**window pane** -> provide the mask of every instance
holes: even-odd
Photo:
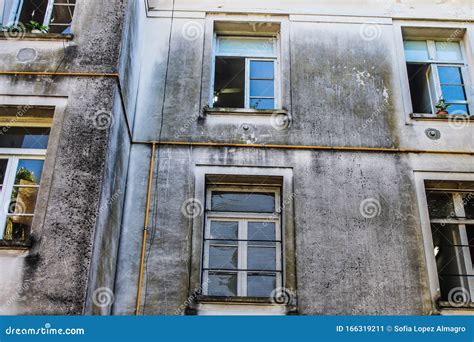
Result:
[[[407,68],[409,80],[411,98],[412,102],[413,108],[414,113],[432,113],[432,102],[430,94],[430,87],[434,86],[432,79],[431,69],[429,64],[407,63]]]
[[[237,296],[237,275],[235,274],[223,273],[219,273],[209,272],[208,295],[213,296]]]
[[[425,41],[404,41],[405,54],[407,62],[408,61],[425,61],[429,59],[428,49],[427,46],[427,42]]]
[[[248,222],[248,240],[276,240],[275,226],[275,222]]]
[[[222,192],[216,191],[212,192],[211,205],[211,209],[215,211],[244,212],[254,212],[273,213],[275,209],[275,193],[256,193],[234,192]]]
[[[253,297],[270,297],[273,291],[276,287],[276,275],[266,275],[252,274],[248,274],[247,279],[247,295]]]
[[[247,251],[248,256],[247,265],[248,269],[253,270],[276,270],[276,247],[248,247],[248,253]]]
[[[36,128],[0,127],[0,148],[16,148],[39,149],[46,149],[48,144],[50,129],[48,128]]]
[[[238,222],[218,221],[212,221],[210,229],[210,239],[223,239],[238,240]]]
[[[449,108],[448,107],[448,112],[449,114],[464,115],[469,115],[469,110],[467,105],[465,105],[451,104]]]
[[[263,96],[266,97],[273,97],[274,95],[274,81],[272,80],[251,80],[250,83],[250,96],[255,97]]]
[[[44,161],[42,160],[20,160],[17,169],[15,181],[15,185],[39,185],[41,180],[42,173]]]
[[[465,91],[463,86],[442,86],[442,92],[443,96],[447,102],[452,101],[465,101],[466,99]]]
[[[5,180],[5,176],[8,163],[8,160],[6,159],[0,159],[0,186],[3,186]]]
[[[214,269],[236,269],[238,264],[237,265],[238,247],[214,246],[210,246],[209,253],[209,268]]]
[[[5,227],[4,234],[2,239],[9,241],[25,241],[31,231],[31,227],[33,218],[31,217],[17,216],[8,216]]]
[[[474,193],[470,192],[472,193],[466,193],[462,195],[465,213],[466,213],[466,217],[469,219],[474,219]]]
[[[217,57],[215,67],[214,94],[214,107],[229,108],[245,108],[245,58],[227,58]]]
[[[438,68],[441,85],[442,84],[460,85],[464,83],[463,82],[461,70],[459,67],[455,67],[439,66]]]
[[[452,194],[450,193],[431,192],[427,194],[428,208],[429,208],[430,218],[434,219],[435,218],[450,218],[455,217],[455,213]]]
[[[466,230],[468,241],[470,256],[471,262],[474,266],[474,225],[466,225]]]
[[[462,287],[460,275],[465,274],[464,259],[464,247],[461,247],[461,240],[458,225],[448,224],[444,225],[438,224],[432,224],[432,230],[433,242],[435,250],[434,252],[438,271],[442,300],[448,300],[448,295],[453,288]]]
[[[252,98],[254,99],[250,99],[250,108],[257,109],[262,109],[260,110],[267,109],[274,109],[275,107],[274,100],[272,99],[264,99]]]
[[[264,56],[273,56],[275,53],[275,38],[246,38],[224,37],[219,37],[218,54],[228,54],[243,55],[255,57]]]
[[[26,24],[31,21],[35,21],[39,23],[43,23],[48,5],[48,1],[29,0],[25,0],[21,9],[19,20],[19,22]]]
[[[14,214],[34,214],[34,210],[36,205],[37,197],[39,189],[38,187],[31,188],[29,187],[14,187],[11,198],[11,201],[9,205],[8,212]]]
[[[50,23],[50,33],[68,33],[69,27],[71,24],[74,12],[75,7],[74,5],[76,1],[74,0],[55,0],[55,4],[53,7],[52,15]],[[59,4],[70,4],[67,6],[57,4]]]
[[[253,79],[273,79],[274,77],[274,62],[270,61],[251,61],[250,66],[250,78]]]
[[[463,61],[460,44],[457,42],[448,42],[442,41],[444,42],[435,42],[436,46],[437,54],[437,58],[438,60],[449,61]]]

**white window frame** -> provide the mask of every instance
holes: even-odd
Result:
[[[11,199],[18,166],[20,160],[40,160],[44,161],[46,157],[46,150],[44,149],[33,150],[29,149],[20,149],[0,148],[0,159],[8,160],[8,163],[2,189],[0,195],[0,241],[3,240],[8,216],[13,216],[34,217],[34,214],[20,214],[10,215],[8,211],[11,203]],[[37,185],[30,186],[33,188],[40,188],[41,182]],[[43,168],[44,170],[44,163]]]
[[[455,42],[459,44],[462,58],[462,61],[454,62],[450,60],[444,60],[438,59],[437,55],[436,42],[445,42],[445,40],[408,38],[403,41],[422,41],[427,43],[428,59],[424,60],[408,61],[404,50],[405,62],[407,64],[429,64],[429,68],[428,71],[431,71],[433,79],[433,84],[435,88],[435,94],[432,94],[431,83],[426,74],[426,80],[428,83],[428,88],[431,101],[431,105],[432,113],[414,113],[417,114],[429,114],[436,115],[437,110],[436,110],[435,105],[442,95],[442,93],[439,75],[438,67],[447,66],[454,66],[460,68],[464,84],[463,84],[466,96],[466,101],[449,101],[449,103],[463,105],[467,105],[470,115],[474,115],[472,111],[469,90],[469,86],[468,82],[469,78],[467,67],[465,48],[462,39],[451,39],[450,42]]]
[[[8,20],[6,21],[7,25],[18,25],[23,5],[25,0],[12,0],[13,5],[9,14],[6,14]],[[42,24],[45,26],[50,26],[53,12],[54,6],[64,6],[75,7],[75,3],[73,4],[55,3],[55,0],[48,0],[48,2]],[[5,6],[8,0],[3,2]],[[2,18],[4,22],[6,18]],[[1,24],[3,25],[6,23],[2,22]],[[64,25],[66,29],[68,25]],[[2,13],[4,8],[1,8]],[[61,25],[59,24],[53,24],[56,25]]]
[[[201,273],[203,295],[208,295],[209,252],[211,243],[206,239],[210,234],[211,221],[226,221],[239,222],[238,237],[236,244],[238,247],[238,261],[237,270],[222,271],[222,273],[237,274],[237,297],[247,297],[247,291],[247,259],[248,241],[242,241],[247,240],[248,226],[248,222],[261,222],[263,221],[275,223],[276,236],[275,241],[276,261],[276,270],[267,272],[267,273],[276,275],[276,288],[282,287],[284,283],[284,272],[282,259],[283,249],[283,243],[281,224],[281,213],[277,213],[221,212],[215,212],[211,211],[211,204],[212,192],[217,191],[221,191],[261,193],[275,193],[275,209],[277,212],[280,207],[281,196],[279,187],[256,187],[234,186],[209,186],[206,190],[206,202],[205,231],[203,245],[203,257]],[[255,273],[262,274],[266,272],[260,271]]]
[[[215,79],[215,65],[217,57],[238,57],[245,58],[245,94],[244,109],[252,110],[254,108],[250,108],[250,61],[274,61],[274,97],[267,97],[274,99],[274,106],[273,110],[281,109],[280,80],[280,58],[279,35],[267,37],[268,36],[242,36],[238,35],[232,36],[221,36],[230,39],[254,39],[258,40],[265,39],[274,39],[274,53],[272,54],[258,56],[246,53],[219,53],[219,39],[220,35],[214,32],[211,72],[211,82],[209,102],[209,107],[214,109]],[[266,97],[257,97],[261,99]]]
[[[466,279],[460,275],[460,281],[464,289],[469,289],[471,302],[474,302],[474,269],[471,257],[470,249],[468,246],[468,238],[466,230],[466,225],[474,225],[474,219],[468,219],[467,220],[462,197],[462,193],[472,193],[474,196],[474,191],[470,190],[445,190],[441,188],[427,188],[426,192],[434,192],[447,193],[451,194],[453,200],[454,212],[456,218],[430,219],[430,223],[435,224],[450,224],[458,226],[459,240],[457,237],[453,244],[463,246],[465,247],[461,247],[462,251],[462,257],[457,253],[456,253],[458,273],[467,275]]]

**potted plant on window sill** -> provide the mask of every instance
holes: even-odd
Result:
[[[447,116],[449,114],[447,110],[450,106],[450,105],[446,103],[445,99],[442,97],[441,96],[435,106],[437,110],[437,112],[436,114],[441,117]]]
[[[41,24],[35,21],[31,21],[25,25],[26,29],[31,33],[36,34],[44,34],[49,32],[49,27]]]

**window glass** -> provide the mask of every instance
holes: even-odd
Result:
[[[408,61],[424,61],[429,60],[429,56],[427,42],[425,41],[404,41],[405,54],[407,62]]]
[[[268,275],[249,273],[247,277],[247,295],[253,297],[270,297],[272,293],[276,286],[276,275]]]
[[[8,160],[6,159],[0,159],[0,194],[2,190],[4,185],[7,168],[8,164]]]
[[[276,247],[263,247],[249,246],[247,255],[248,255],[247,265],[249,270],[276,270]]]
[[[43,160],[20,160],[17,169],[15,180],[15,185],[39,185],[41,180],[44,162]]]
[[[274,62],[272,61],[251,61],[250,66],[250,75],[251,79],[270,79],[268,80],[274,79]]]
[[[66,34],[71,33],[70,27],[74,13],[75,5],[76,0],[55,0],[51,17],[50,24],[50,33],[61,33]]]
[[[250,108],[255,109],[264,110],[269,109],[273,109],[275,108],[275,104],[274,99],[250,98]]]
[[[209,272],[208,291],[209,296],[237,296],[237,274],[225,273],[221,273]]]
[[[428,206],[431,219],[437,218],[442,219],[452,218],[456,216],[454,208],[453,197],[451,193],[435,192],[429,192],[427,195]]]
[[[216,211],[241,212],[252,212],[273,213],[275,210],[275,193],[258,193],[236,192],[227,192],[213,191],[211,201],[211,210]]]
[[[267,240],[271,241],[276,240],[275,227],[275,222],[248,222],[248,240]]]
[[[438,41],[439,42],[435,42],[437,54],[437,58],[438,60],[447,61],[458,62],[463,60],[460,44],[458,42],[454,42]]]
[[[209,268],[214,269],[236,269],[238,265],[237,262],[237,255],[238,250],[237,246],[217,246],[211,245],[209,252]]]
[[[238,222],[220,221],[212,221],[210,231],[210,239],[219,239],[238,240]]]
[[[19,22],[25,24],[31,21],[35,21],[41,24],[43,24],[45,17],[46,12],[48,5],[48,1],[44,0],[26,0],[22,1],[22,5],[19,18]]]
[[[0,148],[14,148],[37,149],[46,149],[48,144],[50,129],[48,128],[36,128],[4,127],[0,127]]]
[[[468,243],[470,255],[472,265],[474,265],[474,225],[466,225],[466,230],[468,241]]]
[[[240,38],[232,37],[218,37],[218,54],[228,54],[243,55],[255,57],[262,56],[273,56],[275,53],[275,38],[258,38],[244,37]]]
[[[474,192],[469,192],[471,193],[464,193],[462,196],[464,208],[466,214],[466,218],[470,219],[474,219]]]

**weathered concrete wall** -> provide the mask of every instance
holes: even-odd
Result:
[[[26,76],[5,76],[0,76],[0,94],[2,98],[19,100],[19,96],[28,96],[30,105],[39,105],[46,101],[64,100],[65,105],[57,112],[49,145],[32,233],[32,245],[27,252],[0,250],[2,300],[1,305],[2,313],[17,314],[80,314],[84,312],[89,278],[97,277],[90,269],[95,242],[98,246],[113,247],[114,241],[103,241],[96,231],[103,233],[104,219],[109,213],[100,209],[110,196],[122,186],[124,178],[110,178],[112,170],[119,176],[126,173],[128,147],[124,132],[120,97],[113,97],[117,92],[117,81],[114,77]],[[16,40],[0,38],[0,71],[59,72],[83,72],[113,73],[117,71],[123,13],[123,1],[90,1],[78,0],[73,23],[73,39],[59,40],[55,38],[37,39],[27,36]],[[97,276],[100,280],[92,284],[110,283],[114,276],[114,266],[98,260],[94,265],[96,271],[105,273]],[[118,240],[119,221],[114,222],[109,219],[107,229],[115,232],[116,244]],[[120,198],[111,210],[120,218]],[[110,120],[116,121],[115,129],[110,129]],[[101,256],[103,252],[94,252],[95,256]]]

